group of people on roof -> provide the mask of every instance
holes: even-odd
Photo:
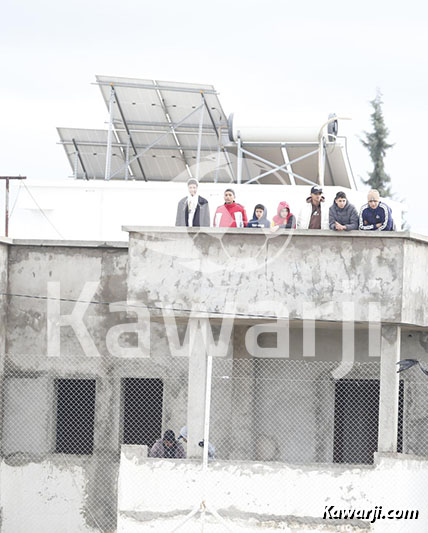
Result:
[[[345,192],[340,191],[336,194],[333,204],[328,208],[323,205],[325,201],[322,188],[316,185],[311,188],[311,192],[305,203],[300,209],[297,217],[293,214],[289,204],[285,201],[279,201],[276,215],[269,221],[266,207],[260,203],[255,206],[252,219],[248,220],[245,207],[235,201],[235,191],[229,187],[224,193],[224,203],[216,208],[212,226],[226,228],[232,227],[269,228],[274,232],[281,228],[290,229],[328,229],[339,231],[361,230],[366,231],[393,231],[395,228],[390,207],[380,200],[379,192],[373,188],[368,194],[368,202],[361,207],[359,211],[348,201]],[[188,189],[188,195],[178,202],[176,221],[176,226],[201,227],[210,227],[211,223],[209,205],[208,201],[198,194],[198,181],[192,178],[187,181]]]

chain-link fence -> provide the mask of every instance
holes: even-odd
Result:
[[[32,371],[14,370],[13,356],[7,356],[3,384],[2,455],[10,466],[52,459],[71,468],[80,467],[86,472],[87,482],[78,489],[85,492],[86,521],[98,531],[115,531],[117,505],[117,479],[121,444],[146,446],[148,454],[157,457],[183,457],[187,451],[185,439],[176,440],[182,427],[188,423],[189,359],[184,357],[88,362],[74,369],[72,360],[62,367],[56,361]],[[334,378],[339,362],[252,358],[241,358],[235,357],[214,358],[211,388],[210,428],[211,460],[303,463],[349,463],[370,464],[377,449],[379,402],[379,363],[356,363],[342,379]],[[397,450],[428,457],[428,378],[416,368],[401,374]],[[75,484],[83,484],[73,473]]]

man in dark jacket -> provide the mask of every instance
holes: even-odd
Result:
[[[329,226],[331,230],[344,231],[357,230],[359,225],[358,213],[355,207],[347,201],[346,194],[340,190],[336,195],[333,205],[329,208]]]
[[[167,430],[164,434],[163,438],[156,441],[150,450],[149,457],[158,458],[187,458],[183,447],[175,438],[175,433],[171,430]]]
[[[393,222],[391,209],[384,203],[380,201],[380,196],[377,190],[374,189],[369,191],[368,196],[368,203],[361,208],[359,219],[359,229],[369,231],[394,231],[394,222]]]
[[[190,178],[187,183],[189,194],[178,202],[176,221],[176,226],[201,227],[210,227],[210,218],[209,205],[207,200],[197,194],[198,188],[198,181],[194,178]]]

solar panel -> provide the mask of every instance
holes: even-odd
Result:
[[[187,179],[191,175],[194,157],[193,152],[198,150],[199,134],[201,130],[200,151],[217,151],[219,143],[220,128],[226,125],[226,117],[213,86],[209,85],[134,79],[120,77],[96,76],[96,81],[100,88],[106,106],[110,108],[111,97],[113,101],[111,119],[119,140],[126,145],[130,144],[130,167],[134,177],[142,177],[150,180]],[[153,161],[144,153],[152,145],[150,151],[157,150],[157,154],[152,154]],[[171,125],[181,124],[172,132]],[[159,150],[166,150],[164,156],[160,157]],[[172,172],[176,172],[176,176],[172,176]],[[145,154],[135,159],[141,153]],[[178,149],[178,153],[171,152]],[[155,143],[162,136],[159,142]]]
[[[104,179],[107,149],[107,143],[108,131],[104,130],[90,129],[62,128],[57,128],[61,140],[60,142],[64,147],[68,159],[73,170],[74,177],[88,179]],[[125,162],[123,148],[117,143],[112,143],[111,164],[112,172],[118,172]],[[125,170],[123,170],[122,177],[125,177]]]

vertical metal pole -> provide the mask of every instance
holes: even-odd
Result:
[[[8,237],[9,229],[9,178],[6,178],[6,185],[5,206],[5,236]]]
[[[206,382],[205,410],[204,431],[204,436],[203,459],[203,469],[206,470],[208,465],[209,437],[211,408],[211,401],[212,379],[212,372],[213,356],[209,354],[207,359]]]
[[[112,144],[112,140],[113,118],[113,114],[114,92],[114,88],[112,83],[111,85],[110,99],[109,106],[109,125],[107,141],[106,163],[105,170],[105,180],[110,180],[111,174],[111,166]]]
[[[237,183],[240,184],[242,183],[242,154],[243,156],[242,149],[242,145],[241,141],[240,132],[238,131],[237,152]]]
[[[130,140],[130,136],[128,135],[126,150],[126,161],[125,176],[125,180],[128,180],[129,170],[129,158]]]
[[[216,160],[216,169],[215,174],[214,183],[217,183],[218,181],[219,170],[220,164],[220,142],[218,145]]]
[[[77,150],[76,149],[75,153],[74,174],[74,178],[77,179],[78,175],[78,170],[79,154]]]
[[[203,104],[201,108],[200,122],[199,123],[198,141],[197,156],[196,173],[196,178],[199,182],[200,176],[199,177],[200,168],[200,156],[201,152],[202,134],[203,121],[204,117],[204,113],[205,109]],[[202,100],[202,104],[205,103],[204,102],[203,92],[201,92]]]
[[[207,478],[206,478],[208,466],[209,440],[210,419],[211,413],[211,406],[212,370],[213,356],[209,354],[212,346],[207,346],[208,350],[207,360],[205,402],[204,425],[204,443],[203,452],[202,475],[202,490],[201,523],[201,533],[204,533],[205,527],[206,502],[207,494]]]
[[[318,165],[319,184],[322,188],[324,186],[325,176],[325,140],[323,135],[322,134],[319,140],[319,144]]]

